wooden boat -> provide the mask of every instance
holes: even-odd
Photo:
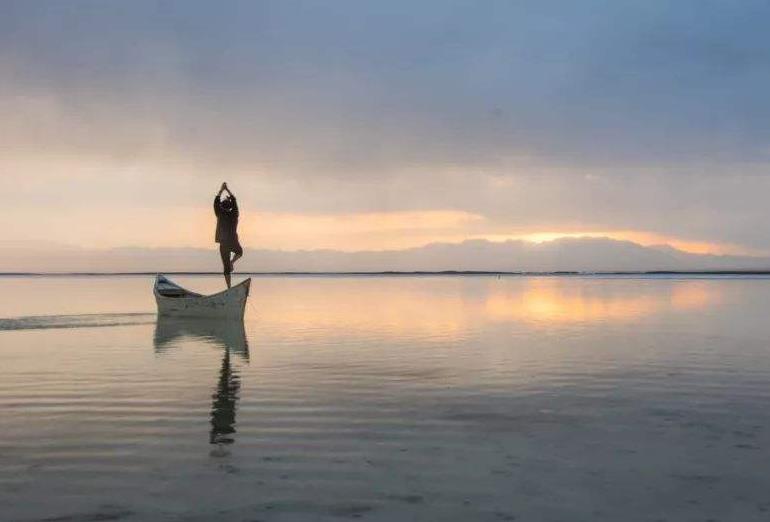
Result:
[[[202,295],[188,290],[174,283],[162,275],[157,275],[153,290],[157,304],[159,316],[206,318],[231,318],[242,319],[244,314],[247,300],[249,294],[251,279],[246,280],[228,289],[218,293],[209,295]]]

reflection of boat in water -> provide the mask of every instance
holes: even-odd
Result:
[[[240,389],[240,376],[237,369],[232,365],[231,353],[237,354],[247,361],[249,357],[248,344],[242,320],[214,320],[171,318],[159,316],[156,325],[154,337],[154,346],[156,354],[163,354],[175,345],[187,339],[198,341],[224,349],[216,389],[212,396],[209,441],[225,453],[211,453],[216,456],[222,456],[226,454],[225,446],[234,442],[237,403]]]
[[[202,341],[207,344],[222,347],[248,360],[249,356],[248,345],[243,320],[215,320],[174,318],[159,316],[155,327],[154,342],[155,352],[159,354],[164,353],[186,338]]]
[[[202,295],[188,290],[178,285],[162,275],[157,275],[153,290],[156,300],[159,316],[189,317],[204,318],[243,318],[247,299],[249,294],[251,279],[246,280],[230,288],[212,295]]]

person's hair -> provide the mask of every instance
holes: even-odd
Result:
[[[232,209],[233,205],[232,198],[229,196],[220,202],[221,207],[227,210],[228,210]]]

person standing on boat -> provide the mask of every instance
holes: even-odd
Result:
[[[223,271],[227,287],[231,288],[231,275],[234,263],[243,255],[243,250],[240,244],[237,232],[239,213],[236,199],[233,193],[228,188],[226,183],[223,183],[214,200],[214,211],[217,218],[217,225],[216,229],[215,240],[220,246],[220,253],[223,265]],[[227,196],[222,198],[223,192],[227,192]]]

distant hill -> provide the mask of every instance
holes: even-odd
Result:
[[[598,271],[770,270],[770,258],[742,256],[721,256],[686,253],[668,246],[646,247],[632,242],[601,238],[564,238],[541,243],[522,241],[491,242],[484,240],[471,240],[456,244],[438,243],[404,250],[345,252],[331,250],[287,251],[248,249],[238,267],[239,271],[276,272],[475,271],[511,272]],[[19,243],[0,243],[0,272],[133,272],[220,271],[219,253],[213,244],[210,249],[180,248],[120,248],[100,250],[69,247],[53,244]]]

